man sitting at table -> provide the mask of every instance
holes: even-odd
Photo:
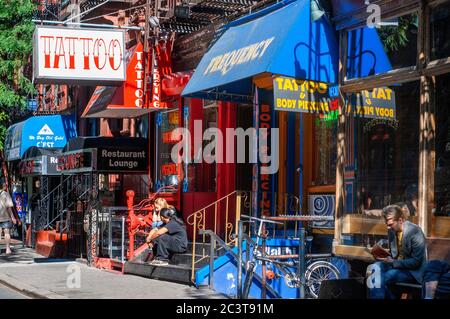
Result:
[[[390,255],[385,258],[376,258],[378,261],[368,267],[367,272],[368,277],[367,282],[369,290],[369,297],[376,299],[393,298],[395,297],[389,289],[389,285],[397,283],[404,283],[421,284],[424,269],[426,265],[426,239],[424,234],[420,227],[410,222],[405,220],[404,213],[401,207],[397,205],[391,205],[383,208],[383,214],[388,230],[389,251]]]

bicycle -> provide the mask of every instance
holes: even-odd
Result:
[[[271,264],[282,273],[287,286],[291,288],[302,288],[302,275],[299,270],[300,264],[294,258],[292,262],[283,262],[268,258],[264,251],[260,256],[259,251],[260,246],[259,242],[262,237],[263,228],[264,223],[283,224],[279,222],[274,221],[263,218],[259,218],[242,215],[241,217],[260,222],[255,243],[253,247],[253,258],[248,264],[246,271],[246,277],[243,286],[243,291],[242,295],[245,300],[248,296],[256,266],[255,260],[266,262]],[[304,280],[305,284],[303,286],[312,298],[318,298],[321,283],[325,280],[335,279],[339,279],[341,275],[337,267],[326,259],[332,256],[329,254],[311,254],[309,247],[309,253],[305,257],[305,265]],[[296,272],[291,271],[289,268],[296,268]],[[307,241],[311,241],[313,237],[308,237]],[[279,273],[277,278],[280,278]]]
[[[256,263],[254,259],[251,260],[253,261],[248,262],[248,267],[246,270],[246,275],[243,287],[242,297],[247,300],[250,289],[250,288],[253,278],[253,276],[255,271]],[[282,223],[254,217],[243,215],[241,215],[241,217],[250,218],[248,219],[261,221],[261,222],[258,228],[258,231],[255,245],[253,247],[253,256],[257,256],[256,255],[259,249],[259,240],[262,236],[263,226],[263,222],[267,222],[275,224],[279,224],[283,225]]]
[[[325,280],[340,279],[340,271],[330,262],[324,259],[311,259],[307,263],[305,275],[305,285],[307,289],[308,295],[315,299],[318,298],[321,284]],[[256,256],[256,259],[273,264],[282,274],[286,284],[289,288],[301,288],[301,280],[296,273],[290,270],[289,268],[298,267],[295,262],[283,262],[263,257]],[[280,274],[274,274],[276,278],[280,278]]]

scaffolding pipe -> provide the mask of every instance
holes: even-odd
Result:
[[[143,30],[143,28],[136,26],[121,26],[102,24],[87,23],[77,22],[69,22],[65,23],[60,21],[42,20],[33,19],[32,22],[37,23],[56,25],[60,25],[79,26],[93,27],[106,28],[116,29],[135,30]]]

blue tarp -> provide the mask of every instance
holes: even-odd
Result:
[[[325,15],[315,22],[311,22],[309,0],[290,0],[281,2],[262,11],[233,22],[228,25],[220,38],[211,46],[198,65],[195,72],[181,95],[185,96],[219,100],[240,101],[249,101],[252,94],[252,77],[265,72],[308,80],[336,83],[338,72],[338,43],[335,31]]]
[[[5,156],[7,161],[9,161],[21,159],[26,150],[33,145],[42,148],[61,148],[65,146],[68,140],[77,136],[75,117],[71,115],[51,115],[49,116],[34,116],[22,122],[10,126],[7,131],[5,141]]]

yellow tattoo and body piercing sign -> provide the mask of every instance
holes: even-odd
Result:
[[[332,110],[331,101],[328,84],[327,83],[311,81],[299,80],[287,77],[280,76],[275,78],[274,79],[274,106],[276,110],[313,113],[327,113]]]

